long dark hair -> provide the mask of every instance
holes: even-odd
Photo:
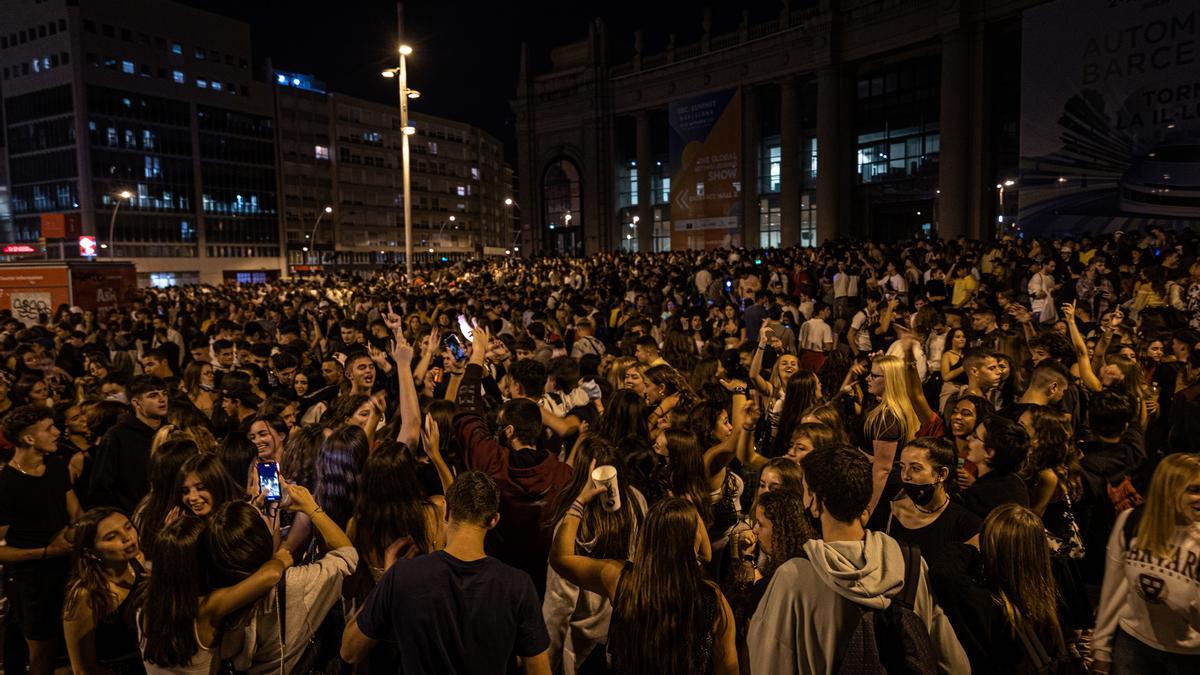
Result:
[[[816,375],[809,371],[797,371],[789,380],[785,390],[784,401],[771,444],[771,457],[777,457],[783,455],[791,441],[792,433],[800,423],[807,411],[821,403],[821,399],[817,395],[819,381]]]
[[[355,530],[354,545],[363,556],[374,563],[383,563],[385,549],[398,540],[409,537],[422,554],[432,552],[435,546],[435,533],[429,524],[428,511],[433,505],[432,501],[424,496],[417,476],[415,460],[406,446],[390,441],[368,457],[361,478],[361,486],[354,510]]]
[[[95,544],[100,523],[111,516],[118,515],[124,517],[124,513],[118,509],[109,507],[98,507],[85,512],[74,525],[72,529],[73,552],[71,562],[71,576],[66,588],[63,612],[64,618],[71,619],[77,616],[82,604],[86,603],[97,623],[109,617],[117,608],[116,598],[109,588],[104,564],[95,551]]]
[[[456,412],[456,406],[454,402],[441,399],[434,399],[427,404],[426,413],[431,416],[438,427],[441,446],[441,453],[448,466],[457,474],[466,470],[457,436],[453,428],[453,419]]]
[[[614,444],[630,435],[649,438],[646,408],[643,397],[628,389],[621,389],[614,392],[600,417],[595,424],[591,435],[599,436]]]
[[[208,526],[203,538],[206,574],[205,579],[206,592],[235,585],[246,579],[272,558],[275,549],[271,533],[259,512],[251,504],[241,501],[231,501],[216,507],[208,520]]]
[[[178,471],[175,492],[175,505],[186,511],[191,511],[182,501],[183,487],[189,475],[195,474],[199,481],[212,496],[213,501],[212,506],[214,510],[226,503],[243,499],[246,492],[229,474],[224,465],[215,454],[204,453],[195,455],[187,459]]]
[[[610,645],[616,663],[622,672],[679,675],[706,672],[708,664],[695,661],[704,651],[699,646],[714,629],[710,615],[703,610],[704,602],[719,592],[716,586],[707,580],[695,554],[695,540],[698,516],[695,508],[685,499],[672,497],[663,500],[650,509],[633,551],[632,566],[624,578],[614,605]],[[722,614],[718,609],[716,618],[721,621]]]
[[[205,528],[204,521],[190,515],[185,515],[162,529],[158,537],[155,569],[138,600],[141,610],[140,631],[144,638],[142,653],[146,662],[165,668],[184,666],[189,663],[199,649],[195,635],[195,624],[203,591],[201,583],[200,544]]]
[[[318,457],[316,475],[317,483],[314,498],[336,524],[344,529],[353,513],[360,489],[359,476],[367,456],[368,442],[365,432],[355,425],[342,425],[323,441]]]
[[[188,459],[196,455],[198,447],[194,440],[187,439],[178,439],[164,442],[151,458],[150,473],[150,491],[141,501],[136,509],[132,520],[139,533],[141,549],[147,558],[153,560],[157,534],[162,528],[168,512],[179,503],[179,473],[181,468]]]
[[[703,459],[704,450],[695,435],[686,431],[671,428],[664,431],[668,454],[669,485],[672,496],[688,499],[697,510],[701,518],[706,524],[712,521],[710,496],[705,474]]]
[[[633,476],[624,464],[616,447],[604,438],[587,434],[580,442],[571,482],[559,493],[551,510],[552,522],[547,524],[552,527],[564,517],[575,496],[590,482],[590,467],[593,460],[596,466],[610,465],[617,469],[617,483],[621,501],[621,508],[611,513],[602,507],[599,499],[591,501],[583,513],[576,540],[576,550],[593,558],[624,560],[628,558],[631,542],[643,514],[634,500],[630,485]]]
[[[321,446],[324,440],[324,428],[318,424],[297,425],[288,436],[284,448],[282,465],[287,469],[287,481],[301,485],[311,490],[315,489],[316,479],[316,466]]]

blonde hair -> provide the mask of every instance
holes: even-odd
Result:
[[[1186,453],[1174,453],[1164,458],[1153,474],[1143,513],[1136,532],[1139,548],[1146,550],[1159,557],[1166,557],[1171,554],[1170,544],[1178,527],[1185,521],[1179,507],[1179,498],[1189,484],[1200,478],[1200,456]]]
[[[879,405],[870,411],[865,419],[864,430],[871,436],[879,436],[894,421],[900,426],[901,442],[906,442],[914,438],[920,424],[908,395],[906,366],[901,358],[886,355],[875,358],[873,365],[878,365],[884,380],[884,391]]]
[[[636,358],[629,356],[623,356],[615,359],[609,367],[608,375],[608,379],[614,390],[618,390],[624,387],[624,380],[626,372],[632,368],[636,368],[639,372],[644,374],[644,369],[641,368]]]

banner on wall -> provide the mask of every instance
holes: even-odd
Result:
[[[672,175],[671,184],[671,245],[673,249],[694,249],[728,247],[740,241],[742,209],[741,174],[742,118],[740,89],[730,89],[696,96],[670,103],[668,111]]]
[[[1193,0],[1058,0],[1024,12],[1023,33],[1020,145],[1021,163],[1018,228],[1026,234],[1108,232],[1156,225],[1165,228],[1200,227],[1200,61],[1200,6]]]

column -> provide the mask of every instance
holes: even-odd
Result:
[[[788,247],[797,244],[800,220],[801,188],[800,155],[802,150],[799,131],[798,88],[795,78],[789,77],[781,81],[781,175],[781,247]]]
[[[816,193],[817,219],[817,245],[837,237],[841,231],[839,224],[840,211],[839,188],[839,177],[842,171],[840,133],[840,77],[836,66],[827,66],[818,72],[817,113],[817,166]]]
[[[636,230],[639,251],[646,252],[653,250],[653,210],[652,205],[654,201],[652,176],[655,172],[650,117],[649,111],[639,111],[636,115],[636,154],[638,182],[637,197],[637,213],[639,220]],[[628,229],[627,223],[620,223],[621,228]],[[626,235],[622,231],[621,239]]]
[[[995,204],[995,193],[992,188],[994,184],[991,165],[993,152],[993,140],[989,133],[991,126],[991,82],[984,76],[988,61],[987,38],[984,25],[979,25],[971,35],[969,48],[972,58],[969,67],[970,97],[967,104],[968,108],[967,118],[970,122],[968,129],[971,142],[967,152],[967,160],[970,166],[966,185],[967,201],[966,235],[974,239],[981,239],[992,236],[995,231],[995,214],[992,210]]]
[[[753,86],[744,86],[742,90],[743,114],[742,181],[743,216],[742,221],[743,247],[754,248],[759,247],[760,231],[759,176],[760,121],[758,110],[758,89]]]
[[[967,198],[967,151],[969,140],[967,113],[969,51],[967,38],[961,29],[943,36],[941,74],[939,178],[939,234],[946,239],[956,238],[966,232]]]

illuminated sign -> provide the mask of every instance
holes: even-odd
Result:
[[[97,246],[95,237],[91,236],[79,236],[79,243],[80,255],[86,257],[94,257],[97,253]]]
[[[4,246],[2,250],[4,254],[31,254],[37,252],[37,250],[34,246],[25,244],[10,244]]]
[[[312,75],[282,71],[275,71],[275,81],[278,86],[282,86],[311,91],[319,93],[326,93],[325,83],[319,80],[315,79]]]

